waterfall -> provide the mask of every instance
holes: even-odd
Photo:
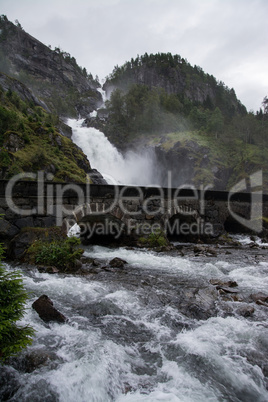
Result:
[[[87,156],[92,167],[97,169],[103,176],[109,184],[115,184],[142,185],[146,186],[153,185],[157,185],[159,181],[157,177],[156,170],[155,156],[153,150],[142,149],[140,153],[129,151],[124,156],[113,146],[105,135],[100,131],[91,127],[85,127],[82,125],[83,119],[78,120],[68,119],[67,124],[72,128],[73,132],[72,139],[74,143],[80,147]]]

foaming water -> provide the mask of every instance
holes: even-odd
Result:
[[[230,236],[241,244],[244,245],[248,245],[253,243],[253,238],[247,235],[238,234],[234,234]],[[265,243],[262,239],[257,236],[254,236],[254,242],[259,246],[268,246],[268,243]]]
[[[185,294],[198,284],[207,286],[211,278],[237,279],[240,269],[239,284],[243,290],[247,290],[247,283],[242,281],[242,270],[246,277],[252,269],[251,265],[237,261],[193,261],[185,257],[161,254],[146,250],[118,248],[114,249],[96,246],[86,248],[85,255],[99,262],[105,268],[115,256],[128,261],[124,270],[116,269],[105,277],[105,269],[100,269],[100,276],[95,274],[80,276],[57,274],[52,275],[22,268],[24,285],[31,295],[23,324],[29,323],[37,330],[33,345],[28,350],[44,350],[53,356],[48,362],[30,373],[21,373],[5,366],[10,375],[14,375],[18,385],[9,401],[46,401],[83,402],[163,401],[196,402],[205,401],[264,402],[268,400],[268,392],[265,386],[265,378],[258,359],[264,363],[267,359],[267,321],[257,313],[266,307],[256,306],[255,319],[235,316],[215,316],[205,319],[190,318],[174,303],[165,302],[171,288],[176,295],[185,286]],[[32,302],[45,293],[53,300],[54,304],[69,320],[64,324],[45,324],[31,307]],[[262,289],[263,282],[268,275],[268,263],[255,264],[256,279],[251,288],[252,293]]]
[[[139,185],[158,185],[158,180],[156,170],[155,156],[153,150],[143,150],[139,153],[131,151],[127,152],[124,156],[113,146],[105,135],[100,131],[94,128],[82,127],[83,120],[68,119],[67,123],[73,130],[72,140],[80,147],[87,156],[92,167],[97,169],[110,184],[118,183],[122,184]]]

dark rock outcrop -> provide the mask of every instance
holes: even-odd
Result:
[[[93,184],[101,184],[99,185],[107,184],[107,182],[103,177],[100,172],[99,172],[95,169],[91,169],[88,174],[88,175],[91,180]]]

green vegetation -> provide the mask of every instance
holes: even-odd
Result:
[[[140,237],[139,239],[139,243],[146,247],[153,248],[161,247],[165,247],[169,245],[169,243],[164,232],[160,230],[157,230],[148,235],[148,237]]]
[[[4,91],[0,86],[0,172],[1,178],[9,179],[14,175],[21,172],[36,172],[39,170],[43,170],[48,173],[52,173],[54,177],[54,181],[64,181],[85,182],[87,178],[86,172],[81,166],[91,168],[86,157],[80,149],[74,145],[72,141],[58,132],[55,126],[58,122],[58,116],[47,113],[44,109],[29,102],[23,101],[16,92],[10,90]]]
[[[54,239],[53,241],[43,239],[35,240],[29,248],[27,252],[29,258],[31,262],[38,265],[53,266],[58,268],[63,271],[67,271],[72,269],[75,265],[77,259],[79,259],[83,252],[83,249],[79,248],[80,240],[74,237],[70,237],[63,240],[59,240]]]
[[[109,119],[108,124],[105,129],[108,135],[113,137],[114,142],[117,142],[119,146],[121,142],[125,142],[125,139],[131,139],[138,133],[158,133],[171,132],[178,129],[182,130],[186,127],[184,119],[180,114],[182,107],[181,103],[178,98],[172,94],[168,95],[162,88],[155,88],[151,89],[145,85],[133,84],[125,95],[119,88],[112,92],[110,100],[106,103],[109,113]]]
[[[120,67],[116,66],[111,74],[107,79],[105,86],[113,86],[127,92],[133,84],[142,82],[152,87],[164,88],[166,92],[173,94],[173,102],[171,110],[175,106],[183,109],[184,114],[189,114],[190,110],[193,106],[197,106],[200,102],[197,95],[197,88],[199,91],[202,99],[201,103],[205,109],[212,110],[218,107],[226,118],[231,118],[235,113],[246,114],[246,109],[236,97],[234,89],[230,89],[222,82],[216,80],[214,76],[205,73],[200,66],[196,66],[192,67],[188,61],[179,55],[173,55],[170,53],[165,53],[149,54],[145,54],[134,59]],[[137,77],[142,74],[142,79]],[[175,99],[178,95],[178,100]],[[157,76],[157,83],[155,80]]]
[[[23,317],[25,310],[25,303],[28,297],[28,296],[24,289],[21,277],[18,272],[6,272],[1,262],[3,254],[3,248],[0,244],[0,362],[4,363],[6,359],[17,353],[30,344],[31,344],[34,331],[30,326],[21,326],[15,323]]]

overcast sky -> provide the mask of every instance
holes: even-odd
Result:
[[[103,79],[112,72],[113,67],[145,53],[170,52],[186,58],[191,65],[199,65],[207,73],[214,75],[216,79],[224,82],[229,88],[233,87],[238,97],[248,110],[258,110],[265,95],[268,95],[268,0],[0,0],[0,14],[5,14],[13,23],[17,18],[24,29],[45,44],[60,48],[75,57],[79,65]]]

